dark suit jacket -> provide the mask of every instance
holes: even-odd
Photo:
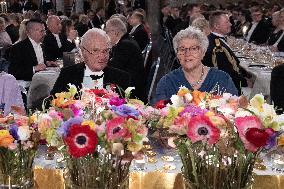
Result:
[[[246,87],[247,85],[246,79],[243,76],[243,75],[233,69],[233,66],[229,61],[225,53],[223,52],[216,52],[216,57],[217,65],[218,69],[223,71],[229,74],[231,77],[236,87],[237,87],[240,93],[240,87]],[[239,65],[239,61],[238,59],[233,52],[221,39],[221,38],[212,33],[208,36],[209,44],[209,45],[206,52],[204,57],[202,61],[204,65],[211,67],[214,67],[213,60],[212,61],[213,49],[217,46],[215,40],[215,39],[219,39],[220,43],[221,46],[228,50],[229,54],[234,58],[237,63],[237,65]]]
[[[26,39],[15,44],[10,48],[9,59],[10,65],[8,71],[8,73],[12,74],[18,80],[32,81],[33,71],[33,67],[37,65],[38,64],[35,52],[32,45],[32,44],[28,37],[27,39]]]
[[[273,33],[271,33],[267,42],[267,44],[271,46],[272,45],[276,43],[278,41],[279,37],[281,37],[283,30],[281,30],[276,33],[271,32]],[[277,47],[280,52],[284,52],[284,37],[282,37],[277,46]]]
[[[123,70],[129,73],[132,79],[133,83],[135,87],[134,95],[140,99],[140,100],[145,101],[146,99],[146,78],[145,71],[143,63],[143,59],[140,48],[139,47],[136,41],[131,38],[130,38],[128,34],[125,34],[120,40],[112,49],[110,60],[109,64],[113,67]]]
[[[149,37],[147,32],[142,24],[140,25],[139,25],[131,35],[135,40],[138,44],[142,52],[144,50],[147,45],[149,41]]]
[[[265,18],[258,23],[251,36],[249,40],[249,42],[252,42],[258,45],[266,43],[266,42],[268,39],[272,29],[272,25],[270,20]],[[252,25],[251,23],[250,28]],[[249,27],[248,32],[250,29]]]
[[[53,61],[57,59],[58,58],[62,58],[63,56],[63,52],[69,52],[73,50],[76,46],[75,43],[72,43],[67,40],[67,37],[61,34],[59,34],[59,36],[62,46],[63,47],[59,48],[55,37],[52,33],[48,30],[43,42],[43,47],[47,62],[48,61]]]
[[[14,43],[19,39],[19,26],[17,27],[12,24],[11,24],[7,26],[5,30],[6,30],[6,31],[9,35],[13,44]]]
[[[279,108],[283,109],[281,110],[279,110],[278,113],[283,113],[284,105],[284,89],[283,85],[284,81],[284,64],[277,66],[272,70],[271,76],[270,89],[270,93],[271,99],[276,107]]]
[[[96,15],[95,15],[92,21],[90,21],[88,25],[90,29],[93,28],[90,22],[92,22],[95,29],[96,28],[101,28],[102,24],[104,24],[104,22],[102,18],[100,18]]]
[[[69,90],[68,89],[68,85],[69,83],[73,84],[78,88],[76,89],[81,89],[84,75],[85,65],[84,63],[80,63],[62,69],[56,82],[50,94],[53,95],[60,92]],[[122,88],[124,91],[128,86],[129,88],[131,80],[129,74],[121,70],[107,66],[104,70],[103,68],[104,74],[104,85],[115,84]]]
[[[81,37],[87,32],[89,28],[87,24],[82,24],[84,23],[79,22],[76,27],[75,27],[78,33],[79,37]]]

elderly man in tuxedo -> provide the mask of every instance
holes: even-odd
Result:
[[[110,65],[114,67],[125,71],[130,74],[133,81],[134,87],[135,85],[134,95],[143,101],[146,101],[146,76],[144,67],[142,54],[137,42],[128,35],[126,25],[118,18],[111,18],[106,22],[106,26],[105,30],[109,37],[113,46],[110,57]]]
[[[92,88],[102,88],[110,84],[114,84],[123,89],[125,89],[130,86],[130,77],[128,73],[118,69],[108,66],[109,53],[111,48],[111,44],[110,40],[105,31],[100,29],[94,28],[87,31],[82,37],[80,47],[84,61],[85,62],[77,64],[62,69],[58,78],[51,93],[51,95],[62,91],[66,91],[69,83],[73,84],[79,89],[83,87]]]
[[[58,16],[52,15],[50,16],[49,16],[46,23],[47,23],[47,27],[48,29],[45,37],[43,42],[43,46],[46,58],[49,61],[54,61],[58,58],[62,58],[63,56],[63,52],[69,52],[73,50],[76,46],[74,40],[77,36],[77,32],[74,30],[71,31],[67,37],[67,39],[65,38],[64,37],[61,33],[62,28],[61,21]]]

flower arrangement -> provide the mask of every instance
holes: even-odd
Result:
[[[52,107],[44,113],[42,112],[38,114],[37,118],[39,130],[49,144],[59,147],[62,151],[65,157],[67,170],[68,185],[72,188],[128,188],[123,183],[127,183],[128,173],[131,160],[126,158],[126,154],[129,152],[137,153],[143,146],[143,141],[147,140],[147,130],[143,116],[144,104],[140,101],[135,99],[121,98],[115,93],[111,87],[107,89],[82,89],[80,99],[75,101],[75,96],[77,92],[74,86],[70,85],[69,91],[56,94],[56,98],[52,102]],[[129,96],[130,91],[126,92],[126,96]]]
[[[276,144],[275,139],[283,123],[282,115],[276,115],[274,107],[265,103],[262,95],[257,95],[248,102],[244,97],[237,97],[229,94],[215,95],[209,93],[197,91],[189,91],[186,87],[181,87],[177,94],[172,96],[170,103],[160,102],[156,105],[160,112],[160,118],[157,124],[157,128],[166,128],[168,132],[174,135],[174,143],[170,145],[178,149],[183,165],[182,171],[187,184],[187,188],[208,188],[209,185],[213,188],[245,188],[251,183],[252,171],[256,159],[263,148],[270,148]]]
[[[0,172],[2,180],[0,180],[4,186],[11,187],[12,185],[17,187],[24,188],[30,188],[32,185],[33,176],[32,169],[33,160],[35,155],[40,138],[40,135],[37,129],[36,125],[30,117],[24,116],[8,116],[0,119]]]

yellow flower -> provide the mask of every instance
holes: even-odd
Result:
[[[37,115],[34,114],[30,116],[29,119],[30,123],[36,123],[37,121]]]
[[[85,126],[89,126],[92,130],[93,129],[95,128],[95,124],[94,121],[90,120],[85,120],[87,121],[83,121],[81,125]]]
[[[209,111],[205,113],[205,116],[210,117],[210,116],[214,116],[216,114],[214,112],[210,111]]]
[[[10,134],[8,130],[0,130],[0,137],[4,137]]]
[[[181,87],[178,92],[177,95],[180,96],[184,96],[188,93],[190,93],[189,89],[185,88],[186,87]]]
[[[129,151],[133,152],[137,152],[142,149],[143,145],[142,144],[138,144],[133,142],[129,142],[131,143],[128,143],[127,147]]]
[[[279,145],[283,146],[284,144],[284,136],[280,136],[278,139],[278,145]]]
[[[10,135],[9,131],[5,130],[0,130],[0,148],[1,146],[3,147],[7,147],[14,142],[14,138]]]

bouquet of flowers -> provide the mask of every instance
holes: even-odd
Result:
[[[0,180],[3,185],[10,188],[12,187],[29,188],[33,185],[33,176],[32,167],[33,161],[37,148],[40,139],[40,135],[32,118],[33,117],[19,116],[8,116],[0,119],[0,174],[2,175]]]
[[[181,87],[177,94],[171,97],[171,103],[166,105],[163,101],[157,103],[156,107],[160,108],[161,116],[157,124],[159,128],[165,128],[175,136],[168,141],[175,141],[169,145],[178,149],[183,165],[182,172],[186,181],[187,188],[231,188],[245,188],[249,186],[251,182],[253,168],[256,159],[263,148],[270,148],[275,144],[277,133],[284,122],[283,115],[278,116],[275,112],[273,106],[266,104],[262,95],[256,95],[249,103],[245,98],[233,96],[229,94],[215,95],[198,91],[189,91],[186,87]]]
[[[131,161],[126,155],[129,152],[137,153],[143,146],[143,141],[147,140],[147,130],[142,113],[145,105],[139,100],[122,98],[110,89],[82,89],[81,100],[74,100],[74,94],[67,96],[64,92],[56,95],[57,97],[52,101],[53,106],[45,113],[38,114],[38,124],[39,130],[46,138],[48,143],[58,146],[62,146],[61,149],[65,157],[67,172],[67,187],[76,188],[127,188],[128,184],[128,174]]]

